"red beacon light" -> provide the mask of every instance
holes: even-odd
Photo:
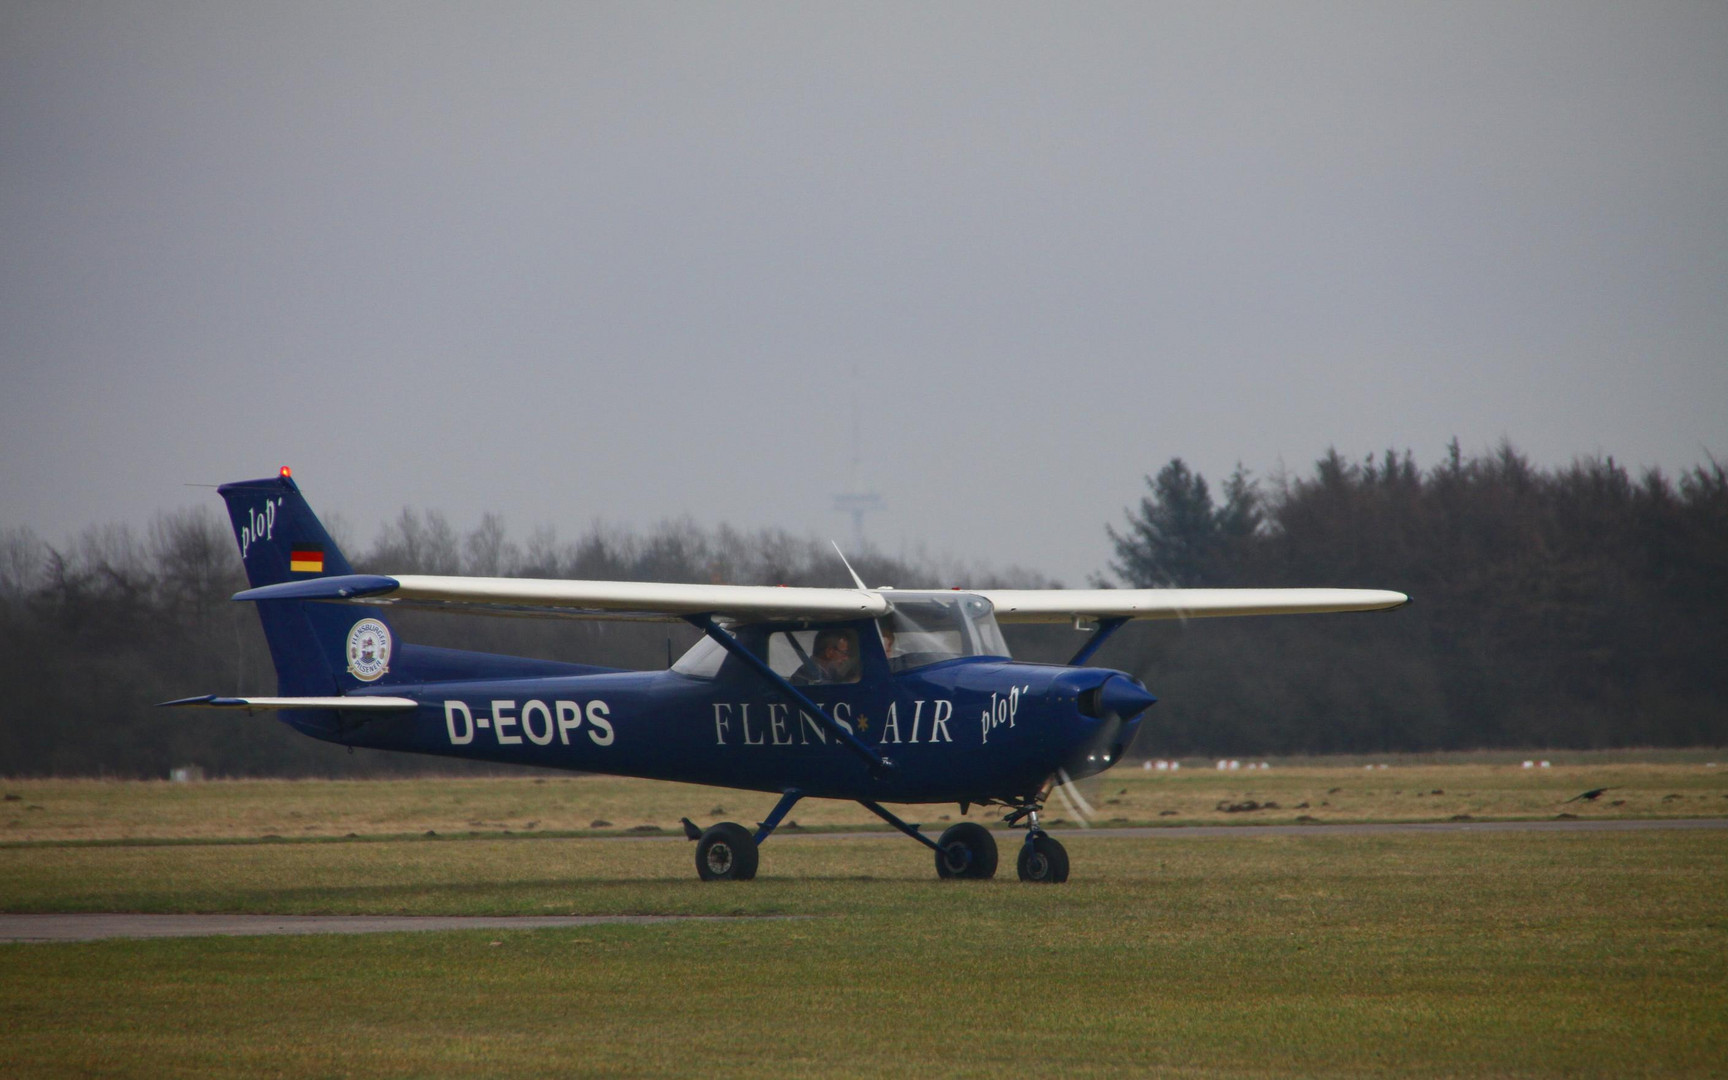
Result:
[[[285,465],[280,467],[279,476],[283,478],[291,478],[291,470],[289,466]]]

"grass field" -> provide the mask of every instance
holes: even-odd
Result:
[[[754,821],[768,800],[707,789],[584,778],[364,783],[118,784],[11,781],[0,855],[0,910],[315,913],[661,913],[811,916],[805,919],[340,937],[195,939],[0,946],[0,1076],[183,1075],[1246,1076],[1719,1076],[1728,1070],[1728,832],[1661,830],[1626,833],[1427,833],[1113,836],[1107,828],[1068,836],[1075,874],[1066,886],[935,880],[927,851],[895,835],[779,834],[763,848],[762,877],[748,884],[699,884],[684,840],[556,838],[537,834],[609,818],[618,830],[724,807],[733,820]],[[1149,822],[1171,807],[1188,821],[1278,820],[1288,802],[1329,801],[1341,820],[1452,816],[1720,816],[1728,781],[1705,763],[1598,763],[1528,771],[1496,764],[1276,768],[1263,774],[1108,775],[1086,793],[1104,814]],[[837,828],[864,819],[817,803],[794,816]],[[1222,812],[1218,802],[1278,801],[1279,810]],[[1598,785],[1619,788],[1594,804],[1558,801]]]
[[[22,842],[135,839],[297,839],[422,836],[429,830],[443,837],[516,834],[607,835],[679,830],[678,819],[760,821],[776,796],[602,776],[552,777],[344,781],[219,781],[188,783],[76,780],[0,780],[0,846]],[[1301,822],[1440,821],[1466,814],[1479,819],[1544,819],[1568,813],[1581,817],[1728,817],[1728,752],[1689,752],[1683,760],[1640,760],[1638,755],[1574,753],[1549,768],[1524,769],[1517,754],[1453,763],[1393,758],[1366,759],[1364,765],[1312,764],[1218,773],[1209,763],[1190,762],[1177,774],[1125,765],[1078,785],[1100,825],[1268,824]],[[797,806],[791,820],[803,828],[887,828],[857,804],[812,799]],[[935,826],[960,818],[956,805],[910,809],[908,819]],[[1583,791],[1607,787],[1609,792],[1595,801],[1568,801]],[[1059,822],[1066,811],[1054,800],[1047,819]]]

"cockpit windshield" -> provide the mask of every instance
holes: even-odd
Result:
[[[997,656],[1007,658],[1009,653],[988,601],[978,595],[955,593],[893,596],[891,613],[878,621],[891,669],[898,671],[965,656]]]

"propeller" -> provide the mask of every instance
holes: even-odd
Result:
[[[1077,821],[1083,829],[1091,829],[1091,819],[1096,816],[1096,810],[1089,804],[1065,769],[1058,769],[1057,775],[1059,782],[1051,789],[1065,807],[1070,817]]]
[[[1077,703],[1079,712],[1102,722],[1091,744],[1094,750],[1087,760],[1094,765],[1100,756],[1107,766],[1119,752],[1118,735],[1127,722],[1137,717],[1155,702],[1156,698],[1134,679],[1123,675],[1111,675],[1098,685],[1080,694]]]
[[[1080,713],[1099,722],[1084,746],[1068,762],[1083,778],[1104,771],[1120,753],[1120,734],[1123,727],[1157,700],[1137,682],[1120,674],[1110,674],[1102,682],[1078,694],[1077,706]],[[1060,766],[1052,777],[1050,792],[1071,818],[1088,829],[1098,812],[1080,791],[1068,766]]]
[[[1078,703],[1082,714],[1107,722],[1092,745],[1103,749],[1101,753],[1116,754],[1118,732],[1127,721],[1137,716],[1156,700],[1145,688],[1144,678],[1165,657],[1155,638],[1152,647],[1141,651],[1140,662],[1126,677],[1113,676],[1081,695]],[[1184,614],[1178,618],[1178,628],[1184,628],[1190,617]],[[1088,657],[1089,650],[1083,650],[1074,658]],[[1112,760],[1106,757],[1106,765]]]

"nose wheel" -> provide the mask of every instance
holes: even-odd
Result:
[[[1069,872],[1069,862],[1065,847],[1043,832],[1029,834],[1017,857],[1017,873],[1021,881],[1053,884],[1066,882]]]
[[[1010,812],[1004,819],[1010,827],[1024,822],[1028,833],[1015,862],[1019,879],[1028,882],[1056,884],[1066,882],[1069,874],[1069,860],[1065,847],[1042,830],[1038,818],[1042,803],[1034,800],[1022,804]]]

